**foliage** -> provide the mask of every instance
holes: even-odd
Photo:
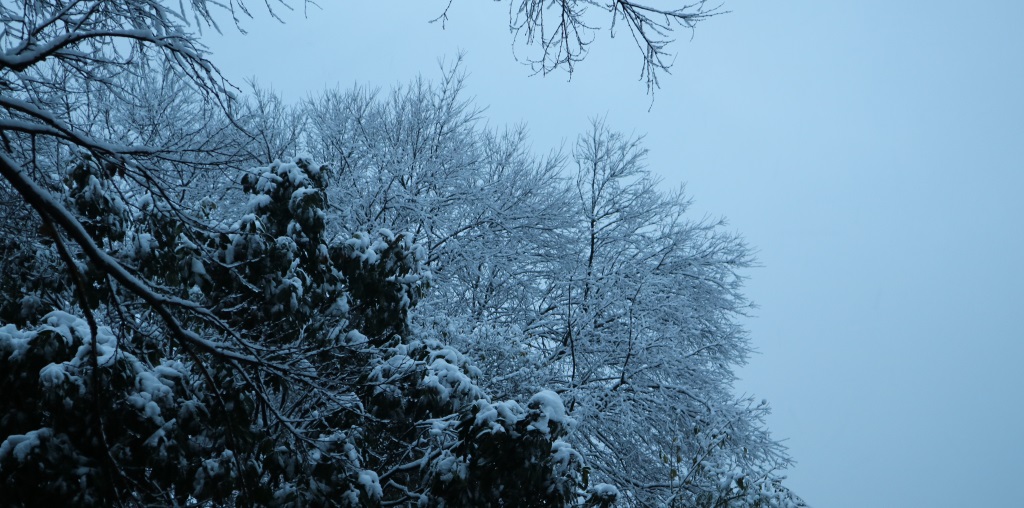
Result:
[[[748,338],[735,321],[750,305],[741,294],[742,271],[753,261],[740,238],[723,231],[724,222],[687,219],[688,202],[682,191],[665,194],[645,167],[642,140],[624,137],[596,121],[568,156],[535,157],[526,146],[523,130],[496,132],[477,126],[477,112],[459,98],[463,83],[456,67],[448,70],[436,86],[418,80],[387,95],[359,88],[347,92],[329,91],[305,104],[310,129],[304,146],[345,169],[329,193],[352,206],[331,212],[351,228],[381,227],[417,231],[433,275],[431,289],[412,313],[412,328],[467,353],[486,374],[484,384],[501,397],[523,398],[543,388],[559,392],[576,423],[565,439],[586,457],[588,483],[607,482],[621,490],[620,503],[640,505],[693,505],[704,499],[715,505],[800,502],[780,484],[778,473],[790,463],[785,451],[763,428],[768,404],[731,396],[732,370],[749,352]]]
[[[476,380],[481,374],[466,357],[429,337],[417,338],[408,328],[408,313],[430,284],[424,251],[411,233],[377,228],[330,236],[327,187],[331,170],[306,158],[286,158],[246,171],[246,164],[283,146],[240,129],[257,127],[279,109],[257,95],[250,104],[218,108],[217,103],[232,100],[182,21],[190,16],[212,23],[205,1],[196,0],[176,11],[159,2],[27,2],[3,8],[5,53],[0,64],[0,119],[4,144],[0,159],[6,218],[25,217],[37,227],[14,228],[4,247],[0,340],[0,390],[21,394],[0,408],[0,496],[12,505],[349,505],[410,503],[476,506],[519,495],[530,505],[567,504],[580,495],[580,459],[561,439],[567,429],[560,399],[544,396],[544,404],[495,403]],[[499,418],[482,418],[494,407],[507,408]]]
[[[687,220],[684,195],[662,193],[643,165],[644,147],[596,122],[570,154],[533,155],[523,129],[493,130],[479,126],[480,112],[462,98],[463,79],[455,67],[436,85],[420,79],[385,96],[372,90],[330,91],[295,108],[257,86],[248,98],[228,91],[185,21],[215,27],[211,6],[222,5],[233,15],[246,12],[243,4],[136,2],[32,2],[0,5],[0,176],[0,230],[0,393],[17,394],[0,405],[0,497],[12,505],[508,506],[773,506],[800,505],[777,474],[790,460],[762,426],[767,406],[731,396],[732,367],[742,362],[750,347],[734,317],[745,310],[740,271],[752,261],[740,238],[722,232],[722,223]],[[633,4],[611,3],[612,14]]]
[[[478,415],[494,405],[468,374],[479,374],[466,358],[434,341],[425,342],[404,337],[406,315],[429,276],[422,269],[422,251],[405,236],[379,231],[328,244],[321,237],[325,227],[323,187],[326,169],[301,158],[294,163],[280,162],[245,175],[241,184],[251,195],[248,213],[229,229],[204,231],[187,228],[143,194],[132,217],[105,209],[103,228],[90,235],[141,276],[217,316],[254,354],[221,355],[216,343],[205,353],[173,342],[145,306],[100,273],[82,270],[92,284],[89,301],[77,310],[119,327],[97,326],[64,311],[53,311],[22,329],[8,323],[0,337],[4,389],[32,395],[3,410],[0,432],[7,437],[0,449],[0,488],[8,499],[28,503],[42,495],[58,504],[230,502],[243,505],[332,504],[363,505],[404,498],[468,506],[526,491],[540,504],[572,496],[579,460],[559,438],[565,430],[549,421],[544,407],[523,410],[510,400],[506,417],[489,422]],[[92,173],[85,188],[72,183],[66,201],[88,211],[116,202],[103,192],[103,176]],[[186,322],[204,335],[216,333],[203,319]],[[488,485],[490,490],[475,492],[459,485]]]

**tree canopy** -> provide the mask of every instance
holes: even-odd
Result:
[[[215,23],[211,8],[245,15],[245,4],[28,0],[0,6],[0,229],[0,401],[0,497],[11,505],[468,506],[796,506],[803,503],[780,483],[790,459],[762,425],[767,405],[731,395],[732,370],[749,352],[748,338],[734,320],[748,306],[739,289],[751,257],[745,245],[715,222],[688,220],[684,193],[663,193],[645,166],[642,139],[624,137],[597,120],[569,154],[533,155],[523,130],[482,127],[479,110],[465,100],[459,68],[447,69],[436,84],[421,78],[387,93],[371,89],[329,90],[294,107],[263,89],[233,94],[207,57],[192,30]]]

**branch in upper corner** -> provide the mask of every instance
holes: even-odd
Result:
[[[540,0],[511,0],[509,4],[510,30],[514,36],[513,49],[520,44],[539,48],[539,54],[516,59],[530,66],[534,73],[545,75],[562,67],[572,75],[576,65],[587,57],[598,32],[604,28],[595,24],[587,8],[596,8],[611,15],[611,22],[608,29],[613,39],[620,22],[625,25],[642,56],[640,80],[645,82],[649,93],[660,87],[659,76],[661,72],[668,73],[675,62],[674,55],[667,49],[674,40],[672,36],[677,29],[693,30],[698,22],[726,12],[721,10],[721,5],[708,7],[704,0],[671,8],[662,8],[631,0],[612,0],[601,2],[594,0],[562,0],[555,2]],[[439,19],[447,19],[448,8]]]

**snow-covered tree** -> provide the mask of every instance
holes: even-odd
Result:
[[[586,452],[594,474],[624,490],[628,503],[643,505],[747,506],[782,502],[792,499],[787,490],[777,488],[777,473],[790,463],[781,446],[762,429],[767,404],[732,398],[733,367],[742,363],[749,351],[747,336],[734,320],[749,306],[741,292],[741,271],[752,263],[746,247],[737,237],[722,231],[723,222],[687,219],[688,203],[681,191],[664,195],[643,164],[646,151],[638,138],[628,138],[608,129],[602,122],[595,122],[590,130],[580,137],[572,156],[577,170],[572,183],[577,221],[565,271],[551,276],[565,283],[563,335],[549,354],[546,369],[580,424],[570,441]]]
[[[0,497],[12,505],[231,505],[610,506],[783,506],[800,502],[781,485],[778,473],[790,460],[762,426],[767,406],[731,396],[732,369],[748,354],[747,338],[734,319],[746,309],[739,272],[751,262],[744,244],[714,222],[687,220],[684,195],[661,193],[644,166],[641,143],[596,124],[569,155],[534,156],[522,128],[492,129],[479,125],[480,111],[462,97],[463,80],[455,67],[436,85],[420,79],[387,95],[366,89],[327,92],[296,109],[258,86],[247,98],[229,91],[192,31],[215,26],[212,9],[245,16],[243,3],[185,2],[29,1],[0,4],[0,231],[0,392],[19,395],[0,404]],[[637,4],[610,3],[613,16]],[[546,6],[523,1],[526,16]]]
[[[645,166],[641,140],[625,138],[598,122],[580,139],[571,156],[576,172],[572,175],[559,154],[540,161],[525,146],[522,129],[502,136],[475,124],[476,113],[456,97],[461,88],[457,72],[449,70],[437,86],[420,80],[385,97],[361,88],[345,93],[331,91],[309,103],[311,133],[307,146],[346,169],[337,191],[360,212],[339,219],[355,228],[371,225],[418,231],[434,277],[432,288],[414,311],[413,327],[467,352],[486,373],[485,386],[504,397],[522,397],[542,388],[560,392],[577,423],[567,440],[587,452],[588,479],[616,484],[626,504],[724,505],[797,499],[779,484],[779,472],[790,463],[783,448],[763,430],[767,405],[731,395],[732,367],[742,363],[749,351],[747,337],[735,320],[749,305],[741,294],[742,270],[752,263],[747,248],[718,221],[688,219],[684,193],[663,193]]]
[[[0,5],[0,142],[4,227],[0,313],[0,390],[7,394],[0,408],[0,498],[10,505],[307,505],[368,506],[386,504],[481,506],[515,498],[529,505],[571,504],[583,498],[580,455],[562,439],[574,425],[557,394],[542,389],[519,402],[494,400],[476,381],[482,375],[469,358],[433,338],[416,336],[407,316],[431,280],[425,251],[412,232],[374,228],[330,236],[328,189],[331,169],[302,156],[252,168],[245,162],[288,148],[277,131],[251,135],[281,109],[259,94],[245,108],[232,101],[185,21],[211,25],[214,4],[199,0],[172,6],[153,0],[134,2],[24,2]]]

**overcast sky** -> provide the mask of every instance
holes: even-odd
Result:
[[[417,76],[438,77],[437,61],[467,51],[468,90],[493,126],[526,122],[538,152],[572,141],[593,116],[606,116],[610,127],[647,136],[650,168],[670,186],[686,182],[696,213],[723,217],[757,249],[762,267],[750,271],[746,293],[761,306],[746,324],[759,354],[741,372],[737,390],[769,399],[775,409],[769,428],[786,441],[798,463],[789,473],[789,486],[817,508],[1014,506],[1021,501],[1016,488],[1024,475],[1024,376],[1018,366],[1024,358],[1024,86],[1024,1],[725,1],[729,13],[700,24],[694,33],[680,33],[674,75],[664,77],[652,105],[639,78],[640,58],[629,37],[599,39],[570,81],[564,73],[534,77],[513,59],[506,1],[454,0],[446,29],[427,22],[442,12],[448,0],[345,2],[321,0],[322,8],[282,14],[284,26],[260,13],[245,25],[250,34],[206,35],[216,63],[236,83],[253,76],[292,99],[355,82],[386,87]]]

